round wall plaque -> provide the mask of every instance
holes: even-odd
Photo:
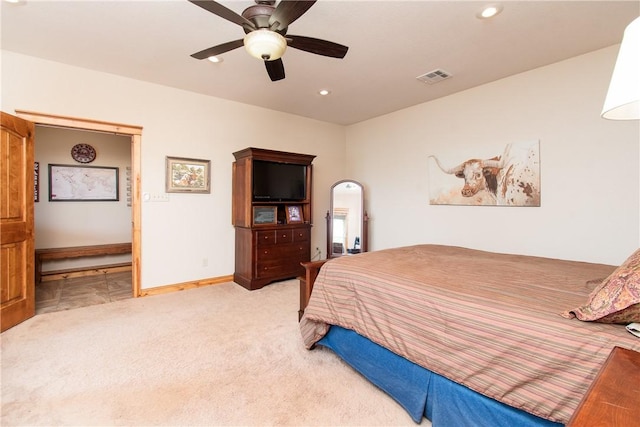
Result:
[[[91,145],[87,144],[75,144],[71,150],[71,154],[72,158],[78,162],[83,163],[89,163],[96,159],[96,151]]]

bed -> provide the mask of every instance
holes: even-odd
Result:
[[[576,319],[584,316],[586,304],[596,291],[630,261],[640,264],[640,250],[620,267],[528,256],[495,253],[458,247],[437,245],[416,245],[341,257],[322,263],[314,283],[305,283],[311,293],[300,322],[300,329],[305,346],[310,350],[319,345],[330,348],[372,382],[387,392],[403,406],[418,424],[424,416],[436,426],[519,425],[546,426],[566,424],[614,345],[640,352],[640,340],[627,332],[623,324],[601,322],[619,322],[624,310],[601,318],[599,322],[587,322]],[[640,310],[640,300],[632,301],[636,296],[617,293],[634,320]]]

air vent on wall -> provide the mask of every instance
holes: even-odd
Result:
[[[451,74],[441,69],[437,69],[419,76],[415,78],[427,84],[434,84],[449,78],[453,76]]]

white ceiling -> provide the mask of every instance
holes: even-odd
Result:
[[[1,48],[7,50],[249,104],[343,125],[351,124],[621,42],[624,29],[640,12],[640,1],[502,1],[503,12],[491,20],[479,20],[475,16],[483,4],[496,1],[340,1],[320,0],[289,28],[289,33],[330,40],[350,47],[345,59],[328,58],[289,48],[283,57],[287,79],[271,82],[261,61],[251,57],[241,48],[225,53],[223,63],[216,64],[191,58],[190,54],[221,43],[242,38],[244,34],[242,28],[184,0],[92,1],[46,1],[24,0],[18,5],[1,2]],[[439,68],[454,76],[434,85],[423,84],[415,77]],[[239,14],[254,1],[221,1]],[[316,92],[323,88],[331,89],[331,96],[322,97]]]

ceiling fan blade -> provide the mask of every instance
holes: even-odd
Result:
[[[279,59],[271,61],[264,61],[266,69],[272,82],[275,81],[281,80],[285,78],[285,72],[282,60],[283,59]]]
[[[269,25],[272,30],[283,30],[305,13],[317,0],[307,0],[297,1],[281,0],[271,16],[269,20]],[[274,27],[275,23],[278,26]]]
[[[253,23],[242,16],[231,10],[213,0],[188,0],[192,3],[218,16],[231,22],[235,23],[244,27],[248,27],[253,30],[257,29]]]
[[[324,40],[309,37],[293,35],[287,35],[288,42],[288,46],[301,50],[320,55],[337,58],[344,58],[348,50],[347,46],[342,45]]]
[[[225,43],[209,48],[193,54],[191,56],[196,59],[205,59],[211,56],[215,56],[229,51],[237,48],[243,46],[243,39],[237,40]]]

